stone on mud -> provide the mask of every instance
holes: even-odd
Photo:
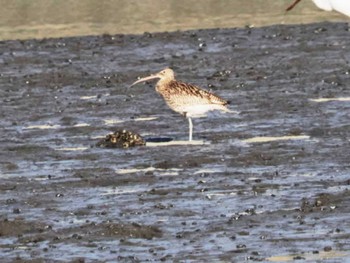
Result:
[[[126,148],[145,145],[146,143],[142,136],[138,134],[131,131],[124,130],[120,130],[107,135],[104,139],[100,140],[96,145],[99,147],[114,148]]]

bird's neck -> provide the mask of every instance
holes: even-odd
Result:
[[[174,80],[175,79],[167,78],[163,78],[165,79],[161,79],[157,82],[157,86],[167,86],[170,82]]]
[[[173,80],[171,79],[162,79],[158,81],[156,85],[156,91],[161,94],[162,94],[168,90],[171,85],[170,85]]]

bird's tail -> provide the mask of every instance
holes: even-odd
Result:
[[[239,114],[241,112],[231,110],[228,108],[226,107],[228,106],[223,106],[220,110],[225,113]]]

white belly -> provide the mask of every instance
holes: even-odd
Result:
[[[186,113],[186,116],[189,117],[200,117],[205,116],[207,112],[211,111],[216,110],[227,112],[229,111],[225,106],[217,104],[197,104],[195,105],[183,106],[176,109],[174,110],[181,113]]]
[[[324,10],[329,11],[335,10],[341,13],[350,17],[350,1],[348,0],[313,0],[313,1],[319,8]]]

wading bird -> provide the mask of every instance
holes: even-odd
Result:
[[[187,118],[189,122],[189,141],[193,140],[192,139],[193,126],[191,118],[205,116],[208,111],[217,110],[224,112],[231,112],[227,107],[228,101],[221,98],[208,91],[202,89],[196,86],[175,80],[175,76],[173,70],[169,68],[167,68],[157,73],[140,79],[134,82],[130,87],[141,82],[156,79],[160,79],[156,84],[155,89],[163,98],[169,107],[174,111],[181,114]]]
[[[350,1],[348,0],[313,0],[314,3],[317,7],[326,11],[330,11],[334,10],[343,14],[350,17]],[[288,11],[289,11],[293,9],[301,0],[295,0],[292,5],[291,5],[285,10]]]

